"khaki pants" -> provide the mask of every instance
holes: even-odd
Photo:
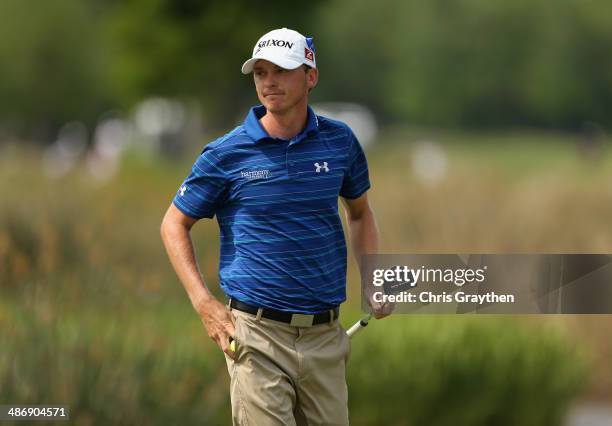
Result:
[[[262,318],[233,309],[235,320],[236,360],[225,356],[231,380],[230,391],[232,407],[233,425],[267,426],[272,425],[348,425],[348,395],[345,377],[345,367],[350,351],[350,340],[338,321],[307,327],[295,327],[284,323]]]

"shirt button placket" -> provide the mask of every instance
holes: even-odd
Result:
[[[291,146],[290,142],[287,147],[286,155],[287,161],[287,166],[288,176],[292,178],[295,174],[295,167],[296,161],[292,160],[292,156],[290,150]]]

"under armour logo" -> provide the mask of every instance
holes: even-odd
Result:
[[[324,161],[322,166],[317,162],[318,163],[314,163],[314,165],[316,168],[316,173],[320,173],[321,169],[325,170],[325,172],[329,172],[328,163]]]
[[[183,196],[185,192],[187,189],[186,185],[184,185],[180,188],[179,192],[180,190],[180,196]]]

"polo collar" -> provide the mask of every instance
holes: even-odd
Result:
[[[271,138],[258,120],[265,115],[266,111],[265,107],[262,105],[258,105],[251,108],[244,122],[244,127],[247,134],[257,142],[267,138]],[[308,112],[306,127],[294,138],[296,141],[302,139],[309,134],[319,132],[318,122],[318,118],[310,106],[307,107],[307,114]]]

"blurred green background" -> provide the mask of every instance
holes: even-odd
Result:
[[[69,404],[74,425],[134,424],[229,424],[228,377],[223,356],[210,341],[166,258],[159,235],[161,217],[203,146],[241,121],[256,98],[251,78],[238,71],[258,38],[268,30],[285,26],[314,37],[321,80],[311,97],[316,110],[348,119],[366,148],[372,182],[371,199],[381,230],[382,253],[482,252],[487,253],[612,253],[612,161],[607,130],[612,124],[612,4],[603,0],[425,1],[313,1],[309,3],[173,0],[2,0],[0,8],[0,404]],[[397,316],[374,323],[354,340],[347,371],[352,425],[547,425],[594,426],[606,424],[612,403],[611,316]],[[217,294],[218,231],[215,221],[202,220],[192,231],[204,277]],[[347,328],[361,315],[356,264],[350,258],[348,299],[340,321]]]

